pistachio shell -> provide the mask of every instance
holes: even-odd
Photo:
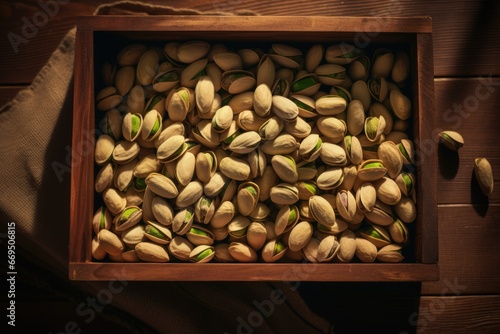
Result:
[[[207,147],[212,149],[216,147],[219,143],[219,135],[214,129],[210,120],[204,119],[197,123],[193,131],[193,137],[199,142],[203,145]]]
[[[322,161],[326,164],[332,166],[344,166],[347,162],[347,158],[346,153],[342,147],[338,145],[330,143],[323,143],[321,150],[320,156]]]
[[[258,202],[260,195],[260,189],[258,185],[252,182],[245,182],[238,187],[238,191],[236,201],[238,210],[240,214],[244,216],[248,216],[255,208]]]
[[[260,127],[258,132],[263,140],[272,140],[276,138],[281,132],[282,131],[284,126],[283,121],[280,117],[276,116],[273,116],[264,122]]]
[[[114,175],[114,167],[112,163],[108,163],[103,166],[100,169],[96,176],[95,181],[95,191],[99,193],[103,192],[107,187],[111,185]]]
[[[272,109],[274,113],[285,121],[291,121],[297,118],[299,113],[297,105],[289,99],[283,96],[276,95],[272,97]]]
[[[340,244],[337,240],[335,236],[331,235],[330,235],[321,240],[318,247],[317,252],[317,258],[318,262],[327,262],[332,260],[337,254],[340,249]]]
[[[201,182],[197,181],[191,181],[184,189],[180,190],[175,202],[176,206],[183,208],[187,207],[193,204],[202,196],[203,192],[203,186]]]
[[[335,64],[325,64],[318,66],[314,72],[318,77],[319,81],[324,84],[334,86],[342,84],[346,77],[346,69],[342,66]]]
[[[377,142],[381,137],[384,131],[386,126],[386,122],[384,117],[383,116],[379,116],[377,117],[367,117],[365,120],[364,131],[365,129],[365,135],[369,141],[373,142]]]
[[[208,229],[200,225],[196,224],[192,224],[192,225],[185,235],[192,244],[197,246],[202,245],[211,245],[214,243],[214,239],[215,239],[211,231]]]
[[[401,191],[402,194],[406,196],[410,196],[413,192],[415,188],[416,182],[415,177],[413,173],[408,173],[402,172],[396,177],[395,181],[399,187]]]
[[[406,243],[408,240],[409,231],[406,225],[398,219],[396,219],[393,223],[388,226],[388,227],[392,240],[397,243]]]
[[[320,156],[323,143],[318,134],[312,134],[303,139],[299,147],[299,153],[303,160],[308,161],[314,161]]]
[[[194,248],[194,246],[191,242],[184,238],[179,236],[175,236],[168,245],[168,249],[173,256],[182,261],[186,261],[189,260],[189,256],[191,252]]]
[[[158,244],[164,245],[169,243],[173,239],[172,233],[170,229],[156,222],[151,221],[147,221],[146,225],[144,229],[144,235],[151,241]]]
[[[165,163],[173,161],[177,159],[182,156],[185,152],[187,148],[184,137],[180,135],[174,135],[161,144],[158,148],[157,157],[160,161]]]
[[[325,95],[316,100],[315,105],[317,113],[321,115],[326,115],[330,116],[332,115],[336,115],[345,111],[347,107],[347,103],[345,99],[337,95]]]
[[[209,224],[215,228],[218,228],[225,227],[233,218],[235,214],[236,210],[234,204],[230,201],[225,201],[216,209]]]
[[[135,68],[132,66],[124,66],[119,69],[116,74],[115,81],[115,86],[117,90],[118,93],[122,96],[126,95],[130,90],[132,87],[134,83],[135,77]]]
[[[142,260],[146,262],[164,263],[170,261],[169,256],[164,247],[160,245],[150,242],[141,242],[134,247],[138,257]]]
[[[117,235],[109,231],[110,230],[102,229],[97,235],[99,246],[103,250],[110,255],[117,256],[122,253],[124,249],[124,245]]]
[[[402,197],[400,201],[394,206],[395,211],[397,215],[400,219],[402,221],[405,223],[409,223],[413,222],[416,218],[417,213],[414,201],[411,198],[407,197]]]
[[[136,76],[138,81],[143,85],[148,85],[152,83],[152,81],[156,74],[159,63],[159,59],[158,55],[155,51],[150,49],[142,54],[137,65],[136,72]]]
[[[342,143],[343,146],[342,146],[346,153],[347,158],[354,164],[357,165],[361,164],[363,160],[363,154],[361,145],[357,137],[348,135],[344,137],[344,139]]]
[[[236,261],[243,262],[256,262],[258,258],[257,253],[249,246],[245,244],[238,242],[232,242],[229,247],[228,249],[229,253]]]
[[[127,46],[120,51],[117,56],[117,61],[120,66],[136,65],[139,61],[142,55],[147,49],[144,45],[140,44],[132,44]]]
[[[266,262],[275,262],[281,259],[285,255],[287,247],[284,244],[277,240],[272,240],[267,242],[264,246],[262,250],[262,259]]]
[[[107,188],[107,189],[103,191],[102,195],[104,203],[111,213],[112,215],[116,215],[122,211],[125,207],[126,205],[126,201],[125,197],[122,192],[119,191],[113,188]]]
[[[320,64],[323,57],[324,52],[324,48],[321,44],[317,44],[310,47],[305,56],[305,67],[308,72],[314,72],[314,71]]]
[[[298,49],[294,47],[288,45],[280,44],[272,44],[272,50],[269,56],[273,61],[282,66],[293,69],[298,69],[302,64],[302,52]]]
[[[311,73],[298,77],[291,85],[291,90],[293,94],[299,94],[307,96],[311,96],[315,94],[319,89],[321,85],[316,74]]]
[[[221,172],[225,175],[230,178],[238,181],[242,181],[248,179],[250,175],[250,167],[246,161],[238,158],[226,157],[221,160],[219,167]]]
[[[372,72],[372,76],[380,76],[384,78],[387,78],[391,72],[394,62],[394,54],[390,50],[381,48],[376,50],[375,51],[372,63],[373,63]]]
[[[245,130],[246,131],[259,131],[259,128],[266,122],[268,118],[266,117],[261,117],[256,114],[253,110],[245,110],[237,115],[237,123],[241,129]]]
[[[352,192],[346,190],[342,190],[337,193],[336,200],[336,206],[338,211],[342,217],[348,221],[352,221],[356,213],[357,207],[355,198]]]
[[[175,178],[181,186],[187,186],[193,178],[195,170],[195,161],[196,159],[194,154],[190,152],[185,152],[178,160],[175,170]]]
[[[401,253],[401,245],[392,244],[384,247],[378,251],[376,258],[378,261],[385,262],[396,263],[404,261],[404,257]]]
[[[400,173],[403,166],[403,159],[397,146],[392,142],[384,142],[379,145],[377,152],[380,160],[381,160],[388,173],[391,178],[396,178],[399,173]]]
[[[166,100],[166,109],[168,113],[169,119],[175,122],[183,122],[191,108],[191,98],[194,102],[194,97],[190,89],[183,87],[171,90]]]
[[[96,260],[102,260],[106,257],[107,253],[100,245],[96,234],[92,240],[91,249],[92,247],[92,258],[94,258]]]
[[[479,185],[484,195],[488,196],[493,193],[494,185],[494,180],[493,175],[492,168],[489,162],[486,158],[475,158],[474,172]]]
[[[229,150],[230,150],[236,153],[242,154],[246,154],[256,149],[256,147],[260,144],[261,138],[257,132],[253,131],[248,131],[236,137],[229,145]]]
[[[338,187],[342,182],[344,178],[343,169],[339,167],[334,167],[326,170],[318,176],[316,182],[318,187],[323,190],[330,190]]]
[[[118,190],[125,192],[128,188],[133,182],[134,177],[133,172],[137,163],[135,160],[128,163],[124,164],[118,166],[114,175],[114,187]]]
[[[410,99],[406,96],[399,90],[391,90],[389,97],[389,101],[391,109],[395,116],[402,120],[408,120],[411,115],[411,103]]]
[[[254,92],[253,105],[255,111],[259,116],[264,117],[269,115],[272,105],[272,94],[270,89],[267,85],[262,83],[258,85]]]
[[[189,64],[193,62],[206,56],[209,51],[211,47],[210,44],[204,41],[189,41],[180,45],[177,50],[177,56],[178,60],[184,63]]]
[[[409,75],[410,69],[410,61],[409,57],[407,53],[403,51],[398,51],[400,52],[397,52],[391,74],[392,80],[396,83],[401,83],[407,79]]]
[[[195,97],[197,109],[200,115],[207,114],[211,111],[211,109],[215,96],[215,89],[214,84],[212,80],[209,76],[203,76],[199,78],[195,88]]]
[[[313,196],[309,198],[309,209],[312,215],[317,222],[325,226],[334,226],[336,219],[333,207],[324,197],[318,196]]]
[[[383,226],[388,226],[394,221],[391,207],[377,199],[375,205],[371,211],[364,212],[367,219],[376,224]]]
[[[201,182],[205,183],[209,182],[210,178],[214,175],[216,171],[218,166],[216,157],[214,151],[210,151],[206,152],[201,152],[196,155],[195,166],[196,175]]]
[[[237,52],[241,59],[243,64],[243,67],[247,68],[252,66],[257,65],[261,57],[261,50],[255,49],[250,49],[246,48],[248,49],[242,49],[237,51]]]
[[[241,58],[239,54],[234,52],[222,52],[213,56],[213,60],[223,71],[240,70],[243,68],[243,63]]]
[[[283,183],[281,183],[271,188],[270,195],[271,201],[277,204],[288,205],[293,204],[298,201],[298,190],[294,185]]]
[[[260,250],[263,247],[267,240],[267,231],[264,225],[260,222],[253,222],[248,226],[247,235],[247,243],[256,251]]]
[[[233,96],[227,104],[228,105],[232,108],[234,114],[237,114],[245,110],[252,109],[253,104],[254,92],[250,91],[247,91]]]
[[[359,237],[363,238],[369,241],[379,249],[391,243],[391,238],[389,232],[385,228],[376,225],[372,225],[364,229],[359,232]]]
[[[190,252],[189,258],[191,262],[202,263],[206,263],[210,261],[214,258],[215,254],[215,248],[208,245],[199,245]]]
[[[356,238],[356,249],[355,253],[359,260],[363,262],[374,262],[376,258],[377,254],[377,248],[369,241],[365,239],[360,238]]]
[[[184,69],[181,73],[181,79],[180,83],[182,87],[195,88],[199,78],[205,75],[205,68],[209,62],[206,58],[202,58],[192,63],[186,67]]]
[[[355,81],[360,80],[361,80],[367,77],[369,69],[370,69],[370,59],[366,56],[360,56],[350,64],[348,71],[349,76]]]
[[[377,196],[375,188],[372,183],[368,182],[363,182],[359,188],[356,193],[356,202],[359,209],[363,212],[368,211],[372,211],[375,205]]]
[[[464,140],[462,136],[457,132],[453,131],[443,131],[439,133],[440,140],[445,146],[451,150],[457,151],[459,149],[464,145]]]
[[[335,143],[339,142],[343,139],[347,132],[346,123],[342,120],[335,117],[328,116],[326,117],[320,117],[317,121],[317,126],[321,134],[326,137],[330,139]]]
[[[105,229],[109,230],[111,227],[112,221],[112,217],[110,211],[104,206],[102,206],[95,212],[92,223],[95,234],[98,234],[100,230]]]
[[[114,141],[110,136],[106,135],[100,135],[96,142],[95,153],[95,161],[98,165],[102,165],[109,161],[112,156],[114,149],[115,145]]]
[[[156,194],[163,197],[171,199],[178,196],[178,191],[176,186],[172,180],[165,176],[161,174],[157,173],[151,173],[146,179],[145,181],[148,186],[148,188]]]
[[[348,64],[355,60],[358,56],[362,54],[362,50],[358,49],[353,45],[346,43],[340,43],[342,44],[333,45],[329,46],[326,50],[325,56],[325,60],[329,63],[336,64]]]
[[[272,140],[269,140],[262,144],[261,148],[264,153],[269,155],[284,154],[289,154],[295,151],[297,147],[297,143],[296,139],[292,136],[288,134],[282,134]]]
[[[310,97],[304,95],[294,94],[290,96],[290,100],[291,100],[297,105],[299,112],[299,116],[305,118],[312,118],[317,116],[317,113],[315,107],[315,101]]]
[[[212,126],[216,132],[220,133],[223,132],[228,129],[231,125],[233,121],[233,111],[230,106],[226,105],[218,109],[215,114],[212,120]]]
[[[225,175],[220,172],[216,172],[210,179],[208,183],[205,184],[204,189],[204,194],[209,197],[214,197],[218,195],[223,189],[226,183],[230,181]]]
[[[309,222],[303,221],[296,225],[290,232],[288,243],[288,247],[293,251],[299,251],[306,246],[311,238],[313,233],[313,227]]]
[[[237,94],[242,93],[248,91],[253,88],[256,84],[256,80],[254,76],[251,72],[239,70],[233,70],[229,71],[225,71],[222,75],[222,79],[221,84],[222,88],[231,94]]]
[[[174,217],[174,212],[168,201],[160,196],[156,196],[152,201],[151,205],[153,214],[155,218],[160,224],[165,225],[171,225]]]
[[[284,128],[286,132],[287,132],[296,138],[301,139],[306,137],[310,134],[312,130],[311,127],[308,122],[307,122],[303,119],[301,117],[297,117],[296,119],[290,122],[285,122],[284,124]]]
[[[187,207],[177,212],[172,223],[172,231],[178,235],[183,235],[187,233],[187,232],[191,227],[193,223],[194,217],[194,211],[192,207]]]
[[[350,262],[354,256],[356,252],[356,245],[357,247],[355,235],[351,230],[345,230],[341,235],[339,241],[340,246],[337,255],[337,259],[341,262]]]
[[[296,164],[292,157],[288,156],[280,155],[276,155],[272,157],[271,161],[273,168],[280,179],[284,182],[292,184],[297,182],[298,176],[297,171]]]

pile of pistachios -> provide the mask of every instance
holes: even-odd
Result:
[[[96,113],[102,133],[95,142],[95,163],[100,167],[95,179],[95,191],[102,196],[102,206],[97,208],[92,222],[95,235],[92,242],[92,255],[95,260],[165,262],[173,260],[191,262],[301,262],[400,262],[404,260],[404,247],[409,244],[408,225],[416,219],[414,160],[414,145],[407,133],[412,113],[411,101],[404,92],[409,83],[410,59],[406,52],[380,48],[369,53],[345,43],[317,44],[303,50],[290,45],[274,44],[262,48],[232,49],[228,46],[200,41],[168,42],[163,48],[138,44],[129,45],[120,51],[115,60],[107,62],[102,67],[104,87],[96,93]]]

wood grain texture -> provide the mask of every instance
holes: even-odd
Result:
[[[265,15],[324,15],[347,16],[429,16],[433,17],[435,76],[466,76],[500,74],[500,67],[496,65],[500,54],[500,21],[495,19],[500,13],[500,3],[495,1],[442,1],[438,2],[429,0],[419,1],[404,0],[384,2],[367,0],[352,2],[332,2],[328,0],[317,0],[309,6],[298,0],[287,1],[286,7],[281,2],[254,0],[247,1],[236,0],[210,1],[206,0],[171,0],[168,4],[175,7],[190,8],[205,11],[222,11],[249,10]],[[76,21],[75,15],[91,15],[100,3],[111,3],[113,0],[99,1],[72,1],[67,4],[59,6],[56,15],[47,16],[47,22],[36,27],[36,33],[26,35],[28,39],[23,36],[24,19],[32,22],[35,14],[43,11],[36,0],[32,0],[20,2],[10,0],[0,3],[0,31],[6,32],[0,40],[0,49],[2,53],[0,60],[0,84],[29,83],[47,60],[52,52],[69,29],[75,25]],[[16,53],[8,37],[9,31],[24,39]],[[148,1],[157,4],[166,4],[160,0]],[[453,7],[453,16],[449,9]]]
[[[488,207],[465,205],[439,206],[439,255],[440,281],[422,283],[422,293],[428,295],[454,295],[458,290],[458,294],[500,294],[500,244],[497,239],[500,234],[500,205],[492,205]],[[455,289],[450,287],[455,285]]]
[[[500,150],[497,146],[499,132],[500,116],[498,109],[500,102],[500,78],[479,77],[467,79],[435,79],[436,100],[436,132],[443,130],[451,130],[458,131],[464,137],[465,145],[457,152],[453,152],[440,145],[438,147],[439,165],[438,180],[438,200],[440,204],[470,203],[483,205],[500,203]],[[489,198],[483,196],[473,174],[474,160],[480,157],[486,157],[492,166],[496,187]]]

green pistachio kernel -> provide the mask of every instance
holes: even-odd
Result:
[[[198,228],[192,227],[191,227],[189,231],[189,233],[195,234],[203,236],[208,236],[208,233]]]
[[[401,142],[400,144],[399,142],[398,147],[402,155],[409,161],[410,161],[410,159],[409,155],[404,146]]]
[[[132,120],[132,130],[131,137],[134,138],[137,134],[139,130],[141,124],[141,120],[139,116],[135,114],[133,114],[131,118]]]
[[[349,155],[351,151],[352,136],[348,135],[346,137],[345,135],[344,141],[345,139],[346,150]]]
[[[238,130],[230,136],[224,140],[224,143],[229,145],[237,136],[241,133],[240,130]]]
[[[158,229],[155,227],[151,225],[147,225],[145,229],[145,233],[161,239],[165,239],[168,237]]]
[[[285,80],[281,79],[280,78],[277,82],[276,86],[273,92],[272,91],[273,95],[282,95],[285,93],[286,87],[287,86]]]
[[[254,197],[257,196],[257,192],[255,188],[252,186],[248,186],[244,188]]]
[[[148,138],[150,138],[155,135],[158,131],[160,127],[161,123],[160,125],[160,121],[161,120],[157,119],[154,125],[153,126],[153,127]]]
[[[151,111],[154,106],[158,103],[159,103],[162,98],[163,97],[159,94],[156,94],[147,107],[145,111],[146,112]]]
[[[245,226],[245,228],[235,231],[231,232],[232,235],[236,237],[241,237],[245,236],[247,232],[247,228]]]
[[[368,164],[367,164],[362,168],[382,168],[385,166],[382,163],[378,162],[373,162]]]
[[[145,178],[135,178],[134,183],[134,188],[137,190],[144,190],[146,188],[147,184],[145,182]]]
[[[179,77],[176,71],[171,71],[166,73],[160,77],[159,78],[158,82],[170,82],[179,80]]]
[[[312,183],[305,183],[305,186],[312,195],[316,195],[317,193],[317,187]]]
[[[101,230],[105,228],[105,210],[107,210],[103,207],[102,206],[100,218],[99,230]]]
[[[178,94],[180,98],[184,101],[185,105],[188,105],[189,103],[189,98],[188,91],[184,89],[179,91],[178,90]]]
[[[297,216],[297,211],[298,211],[297,207],[293,206],[290,208],[288,220],[287,226],[288,225],[292,223],[296,220]]]
[[[411,178],[407,173],[403,173],[402,176],[404,182],[406,186],[408,194],[410,194],[412,192],[413,188],[413,183]]]
[[[373,117],[367,122],[366,133],[369,139],[370,138],[375,138],[377,133],[379,121],[379,119],[375,117]]]
[[[286,248],[284,244],[278,241],[276,241],[274,246],[273,255],[276,255],[280,253]]]
[[[205,250],[196,255],[194,259],[195,259],[196,262],[198,262],[204,259],[209,256],[213,253],[213,250],[210,248],[209,248]]]
[[[298,107],[307,111],[313,112],[314,110],[314,108],[301,101],[297,99],[292,99],[292,100]]]
[[[318,84],[317,83],[314,77],[306,77],[298,80],[292,85],[292,92],[298,92],[306,89],[316,84]]]

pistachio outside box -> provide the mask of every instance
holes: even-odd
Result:
[[[123,280],[158,280],[195,281],[206,280],[229,281],[279,281],[294,280],[317,281],[429,281],[438,279],[437,206],[437,158],[435,154],[428,154],[418,143],[430,141],[434,127],[434,100],[432,34],[432,23],[430,18],[324,17],[246,17],[178,16],[137,17],[124,16],[102,17],[79,17],[77,31],[74,80],[75,84],[72,146],[78,152],[86,152],[79,160],[73,159],[72,172],[70,237],[69,252],[69,278],[73,280],[112,280],[118,273]],[[410,262],[392,264],[384,263],[213,263],[202,264],[182,263],[126,263],[94,262],[91,255],[92,221],[94,210],[94,151],[87,148],[94,146],[96,124],[95,95],[97,73],[104,59],[113,57],[124,45],[134,42],[151,43],[164,43],[168,41],[184,41],[193,39],[224,43],[237,46],[267,44],[276,42],[307,46],[316,43],[330,44],[343,41],[361,47],[394,46],[407,50],[411,60],[411,80],[409,89],[412,96],[413,115],[411,132],[416,145],[417,205],[418,212],[413,231],[412,257]]]

